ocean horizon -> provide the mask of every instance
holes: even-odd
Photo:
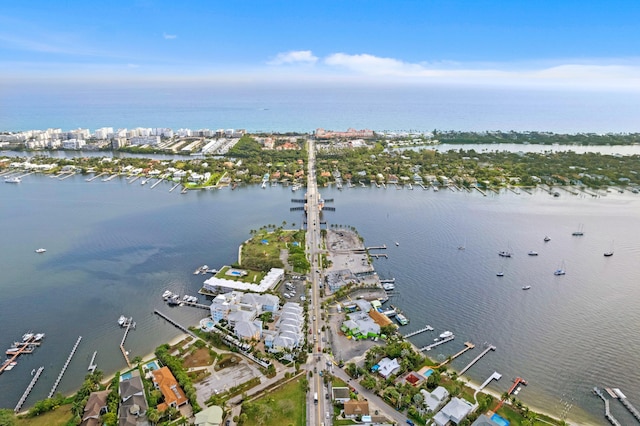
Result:
[[[245,84],[208,85],[180,84],[164,85],[152,84],[121,86],[114,84],[95,86],[86,84],[55,86],[39,85],[3,87],[0,93],[0,131],[18,131],[52,128],[72,129],[110,127],[119,128],[158,127],[202,129],[235,128],[255,132],[311,132],[317,128],[338,130],[350,128],[396,131],[430,131],[434,129],[468,131],[549,131],[559,133],[620,133],[640,131],[636,113],[640,98],[640,93],[635,92],[534,88],[520,88],[432,85],[411,86],[407,85],[369,86],[365,84],[339,85],[269,85],[249,82]]]

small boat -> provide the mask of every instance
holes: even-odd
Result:
[[[550,241],[550,237],[546,236],[545,236],[543,240],[545,242],[546,242]]]
[[[171,291],[167,290],[162,294],[162,298],[166,300],[167,299],[173,295],[173,293]]]
[[[605,258],[606,257],[609,257],[613,255],[613,242],[612,242],[610,250],[604,253]]]
[[[583,230],[584,226],[583,224],[580,224],[578,230],[573,232],[572,235],[573,236],[583,236],[584,234]]]
[[[530,256],[538,256],[538,253],[535,251],[529,251],[528,254]]]
[[[41,253],[45,253],[46,251],[47,250],[43,248],[39,248],[35,250],[35,252],[41,254]]]
[[[38,341],[42,340],[45,336],[45,333],[38,333],[34,335],[33,340],[37,342]]]
[[[4,179],[5,184],[6,183],[19,183],[21,182],[21,178],[19,177],[8,177]]]
[[[124,325],[127,320],[127,318],[123,315],[121,315],[118,320],[118,324],[121,326],[125,326]]]
[[[22,341],[25,342],[33,338],[34,337],[34,333],[30,332],[28,332],[22,335]]]
[[[398,313],[395,318],[399,324],[403,326],[408,324],[409,322],[407,318],[403,315],[399,313]]]
[[[532,287],[529,285],[525,285],[527,286],[523,286],[522,289],[523,290],[528,290]]]
[[[563,275],[565,275],[564,262],[563,262],[559,268],[555,271],[554,270],[554,275],[558,276]]]
[[[396,241],[395,244],[397,246],[399,246],[399,242]]]
[[[440,338],[445,339],[453,336],[453,333],[450,331],[445,331],[439,335]]]
[[[508,251],[504,250],[498,252],[499,256],[504,257],[510,258],[512,255],[512,253]]]
[[[504,275],[504,272],[501,271],[497,273],[496,276],[501,277],[505,276]]]

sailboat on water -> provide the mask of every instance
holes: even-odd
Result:
[[[572,235],[573,236],[583,236],[584,234],[584,230],[583,232],[584,226],[584,224],[579,224],[579,226],[578,230],[573,232]]]
[[[613,255],[614,251],[613,253],[613,243],[612,241],[610,250],[604,253],[605,258],[606,257],[609,257]]]

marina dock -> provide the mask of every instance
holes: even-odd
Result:
[[[496,347],[492,345],[490,345],[487,347],[475,358],[465,367],[460,371],[458,375],[461,376],[477,362],[485,355],[490,351],[495,351]]]
[[[379,282],[383,284],[386,283],[395,283],[395,278],[390,278],[392,279],[387,279],[379,280]]]
[[[211,308],[211,306],[202,304],[195,302],[193,302],[185,301],[184,300],[180,302],[180,305],[183,305],[198,308],[206,310],[210,310]]]
[[[467,351],[472,349],[476,347],[475,346],[474,344],[470,342],[465,342],[464,345],[466,346],[462,350],[447,359],[438,365],[437,368],[447,364],[447,363],[452,361],[463,354]]]
[[[617,397],[620,401],[635,418],[640,422],[640,412],[630,403],[626,397],[619,388],[614,388],[613,391],[617,396]]]
[[[103,177],[102,182],[106,182],[110,181],[118,176],[118,174],[114,174],[106,178],[104,178]]]
[[[103,172],[101,173],[96,175],[90,178],[84,179],[88,182],[91,182],[101,176],[105,175],[106,173],[107,172]]]
[[[386,245],[383,244],[382,246],[375,246],[367,247],[364,249],[368,251],[371,250],[376,250],[387,249]]]
[[[68,366],[71,360],[75,354],[78,347],[82,339],[82,336],[79,336],[70,353],[65,363],[62,368],[62,369],[50,391],[47,398],[52,398],[62,378],[65,373]]]
[[[7,371],[11,370],[16,364],[16,360],[20,355],[24,354],[33,353],[34,349],[42,343],[36,339],[35,334],[25,339],[26,335],[25,335],[22,342],[16,342],[13,347],[7,350],[6,353],[9,357],[0,367],[0,374],[6,370]]]
[[[433,348],[443,344],[451,341],[455,339],[455,335],[451,335],[451,336],[438,341],[426,346],[422,348],[420,348],[420,351],[429,351]]]
[[[140,178],[140,176],[135,176],[129,180],[128,183],[130,184],[134,182]]]
[[[161,182],[162,182],[163,179],[159,178],[161,179],[159,179],[154,183],[150,186],[150,189],[152,189],[156,186]]]
[[[407,334],[402,337],[407,338],[408,338],[419,334],[428,331],[433,331],[434,329],[430,325],[426,325],[425,327]]]
[[[13,412],[17,413],[19,412],[30,393],[40,376],[44,369],[44,365],[38,368],[38,369],[25,391],[16,405]]]
[[[610,412],[609,400],[605,397],[601,391],[601,390],[594,386],[593,391],[596,395],[597,395],[604,401],[605,407],[605,417],[612,425],[617,426],[621,426],[621,425]]]
[[[381,258],[389,259],[387,254],[368,254],[372,257],[376,259]]]
[[[180,183],[178,183],[174,185],[169,191],[170,192],[171,192],[179,186],[180,186]]]

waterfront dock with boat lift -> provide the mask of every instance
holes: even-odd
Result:
[[[411,337],[427,331],[433,331],[434,329],[430,325],[426,325],[425,327],[415,331],[409,333],[403,336],[405,338],[409,338]]]
[[[507,392],[507,395],[513,395],[516,390],[520,384],[527,385],[527,381],[520,377],[516,377],[513,384]],[[505,401],[504,399],[501,399],[498,403],[496,407],[493,411],[496,412],[501,408]]]
[[[614,388],[613,391],[616,396],[629,412],[640,422],[640,412],[628,401],[626,397],[619,388]]]
[[[419,349],[421,351],[429,351],[433,348],[443,344],[451,341],[455,339],[455,335],[451,335],[451,336],[445,338],[441,340],[439,340],[431,344],[426,346]]]
[[[0,374],[6,370],[8,371],[12,369],[15,364],[16,360],[20,355],[25,354],[32,353],[36,346],[40,345],[41,342],[36,340],[35,335],[30,336],[25,340],[26,335],[25,335],[22,342],[16,342],[13,348],[7,349],[6,354],[10,356],[0,367]],[[15,349],[13,351],[10,349]]]
[[[621,425],[610,412],[609,400],[606,398],[599,388],[595,387],[594,386],[593,391],[593,392],[597,395],[604,401],[605,407],[605,417],[612,425],[617,426],[621,426]]]
[[[132,317],[125,319],[121,324],[119,320],[121,326],[125,328],[124,334],[120,344],[120,349],[124,357],[128,367],[132,367],[131,363],[129,359],[128,354],[124,347],[125,341],[131,328],[135,329],[136,323],[132,321]]]
[[[461,376],[467,371],[485,355],[490,351],[495,351],[496,347],[492,345],[488,345],[484,350],[465,367],[457,374]]]
[[[79,336],[70,353],[65,363],[62,368],[62,369],[50,391],[47,398],[52,398],[62,378],[65,373],[68,366],[76,352],[77,349],[82,339],[82,336]]]
[[[40,366],[25,391],[16,405],[13,412],[18,413],[23,405],[36,383],[42,373],[44,369],[44,366]]]

